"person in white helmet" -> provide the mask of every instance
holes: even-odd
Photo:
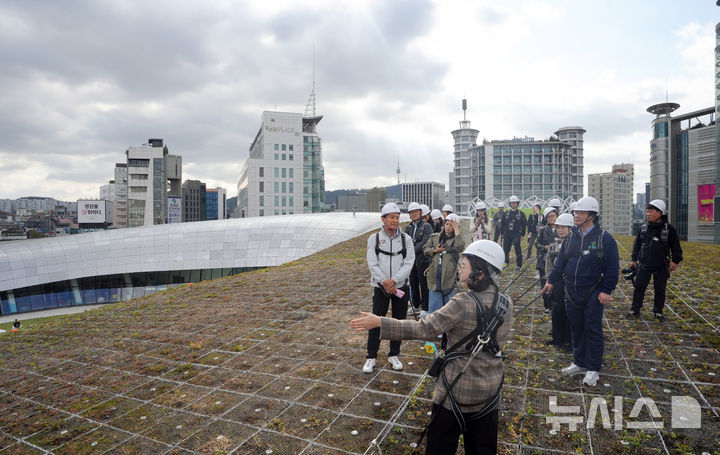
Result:
[[[433,225],[433,231],[434,233],[438,233],[442,232],[443,226],[443,220],[442,213],[437,209],[433,209],[431,212],[430,216],[433,222],[432,227]]]
[[[554,284],[553,288],[553,292],[550,296],[551,308],[551,338],[547,344],[553,345],[567,351],[572,352],[571,341],[571,333],[570,322],[567,315],[565,302],[564,287],[564,280],[561,276]],[[566,213],[558,215],[554,222],[556,235],[547,252],[545,267],[546,273],[550,273],[557,258],[562,242],[569,236],[571,231],[574,226],[574,220],[572,215]],[[554,219],[551,214],[547,219],[549,224]],[[554,207],[548,207],[548,209],[555,211]]]
[[[367,242],[367,261],[371,276],[371,283],[374,288],[372,313],[384,317],[392,306],[392,317],[398,319],[405,319],[407,310],[409,294],[409,276],[415,262],[415,253],[411,237],[401,232],[399,228],[400,209],[395,203],[387,203],[381,210],[382,229],[377,233],[370,236]],[[362,372],[371,373],[376,363],[376,359],[380,344],[380,330],[375,330],[368,333],[366,361]],[[400,341],[391,341],[388,359],[393,369],[400,370],[404,367],[398,357],[400,350]]]
[[[497,452],[498,410],[504,367],[500,352],[512,328],[513,308],[511,300],[500,292],[495,278],[503,268],[504,252],[498,244],[489,240],[479,240],[469,245],[462,254],[459,276],[461,284],[470,290],[457,293],[446,305],[419,321],[407,320],[402,321],[366,313],[350,322],[350,327],[356,330],[374,330],[379,328],[381,338],[394,340],[407,339],[434,340],[438,334],[446,333],[449,350],[445,352],[445,362],[436,370],[437,378],[433,395],[433,408],[427,431],[426,454],[455,454],[462,433],[465,454],[488,454]],[[473,356],[467,349],[469,343],[471,349],[477,345],[466,337],[488,328],[479,325],[478,316],[479,310],[493,324],[488,343]]]
[[[531,260],[533,246],[537,240],[538,234],[544,225],[544,217],[541,204],[538,202],[533,205],[533,213],[528,216],[527,224],[528,238],[527,255],[526,260]]]
[[[555,222],[558,216],[557,210],[551,206],[545,209],[542,215],[546,222],[545,226],[541,228],[538,234],[537,244],[537,255],[535,268],[538,270],[541,288],[546,284],[546,275],[552,269],[546,269],[546,260],[549,249],[557,237]],[[552,304],[550,295],[543,295],[543,301],[545,314],[551,314]]]
[[[601,228],[598,223],[599,207],[598,201],[591,197],[584,197],[578,201],[573,214],[575,226],[573,233],[564,241],[546,284],[542,290],[543,294],[554,293],[554,284],[564,277],[566,310],[571,324],[573,351],[573,363],[562,370],[562,374],[569,375],[585,373],[583,384],[593,387],[599,380],[604,350],[603,316],[604,308],[611,300],[611,294],[617,285],[619,274],[619,260],[617,243],[610,233]]]
[[[493,237],[493,242],[498,242],[499,239],[502,244],[502,220],[504,213],[505,206],[503,202],[498,202],[498,210],[493,214],[492,223],[494,232]]]
[[[446,204],[442,207],[441,212],[444,220],[445,219],[446,219],[449,214],[454,213],[454,211],[453,207],[449,204]]]
[[[433,223],[431,218],[430,215],[431,210],[430,209],[426,204],[420,204],[421,212],[421,214],[423,221],[431,225],[432,228]]]
[[[676,230],[667,220],[665,202],[657,199],[650,201],[646,208],[646,221],[638,231],[634,243],[629,267],[638,269],[635,279],[631,311],[625,316],[630,319],[638,318],[642,307],[646,289],[652,277],[654,286],[653,314],[654,318],[661,322],[665,321],[663,314],[665,300],[667,280],[671,272],[675,271],[682,260],[682,250]]]
[[[516,270],[522,270],[523,257],[521,241],[525,234],[527,222],[525,215],[519,208],[520,199],[513,194],[509,199],[510,210],[505,212],[502,219],[503,248],[505,252],[505,261],[509,266],[510,260],[510,250],[514,247],[516,258]]]
[[[491,226],[489,218],[487,214],[487,206],[484,202],[480,201],[476,207],[476,214],[474,220],[474,224],[476,231],[476,236],[477,240],[488,239],[491,233]]]
[[[429,303],[429,296],[427,282],[426,271],[429,264],[429,260],[423,253],[423,247],[429,239],[433,232],[432,226],[422,220],[422,209],[418,203],[413,202],[408,205],[408,212],[412,222],[406,226],[405,233],[411,236],[414,245],[415,255],[415,264],[410,275],[411,294],[410,299],[411,304],[408,310],[408,315],[423,317],[427,314]]]
[[[445,221],[443,232],[438,234],[433,234],[423,248],[423,252],[430,260],[430,264],[427,270],[427,278],[429,293],[429,307],[428,312],[432,313],[447,303],[454,294],[455,290],[458,263],[460,254],[466,247],[459,230],[459,217],[455,214],[449,214]]]

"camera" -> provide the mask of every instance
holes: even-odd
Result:
[[[630,280],[634,279],[637,274],[637,267],[628,267],[622,269],[621,272],[626,280]]]
[[[444,356],[436,356],[433,360],[428,370],[428,376],[435,378],[437,378],[444,366],[446,360]]]

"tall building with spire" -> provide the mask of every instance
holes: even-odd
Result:
[[[397,183],[399,186],[400,182],[400,178],[401,172],[399,160],[399,155],[398,158],[398,163],[396,171],[397,177]]]
[[[470,121],[466,118],[467,104],[467,99],[462,99],[463,120],[458,123],[460,127],[452,132],[454,143],[453,148],[454,162],[453,171],[449,176],[449,193],[450,199],[449,203],[453,205],[456,213],[468,213],[468,203],[480,192],[480,184],[484,185],[485,176],[480,174],[478,165],[483,161],[482,165],[484,169],[484,156],[470,150],[476,146],[477,138],[479,131],[470,127]]]

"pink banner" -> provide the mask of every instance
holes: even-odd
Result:
[[[715,194],[715,184],[708,184],[706,185],[698,185],[698,222],[702,222],[709,223],[713,222],[713,198]]]

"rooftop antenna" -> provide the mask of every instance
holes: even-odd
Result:
[[[463,129],[469,129],[470,125],[470,121],[466,119],[467,101],[464,97],[462,100],[463,118],[463,119],[460,123],[460,128]]]
[[[401,172],[399,162],[399,153],[398,156],[398,164],[396,172],[397,176],[397,183],[399,186],[400,182],[400,176]]]
[[[313,43],[313,62],[312,85],[312,90],[308,100],[304,114],[304,117],[308,117],[308,113],[312,117],[316,117],[316,106],[315,83],[315,46]]]

